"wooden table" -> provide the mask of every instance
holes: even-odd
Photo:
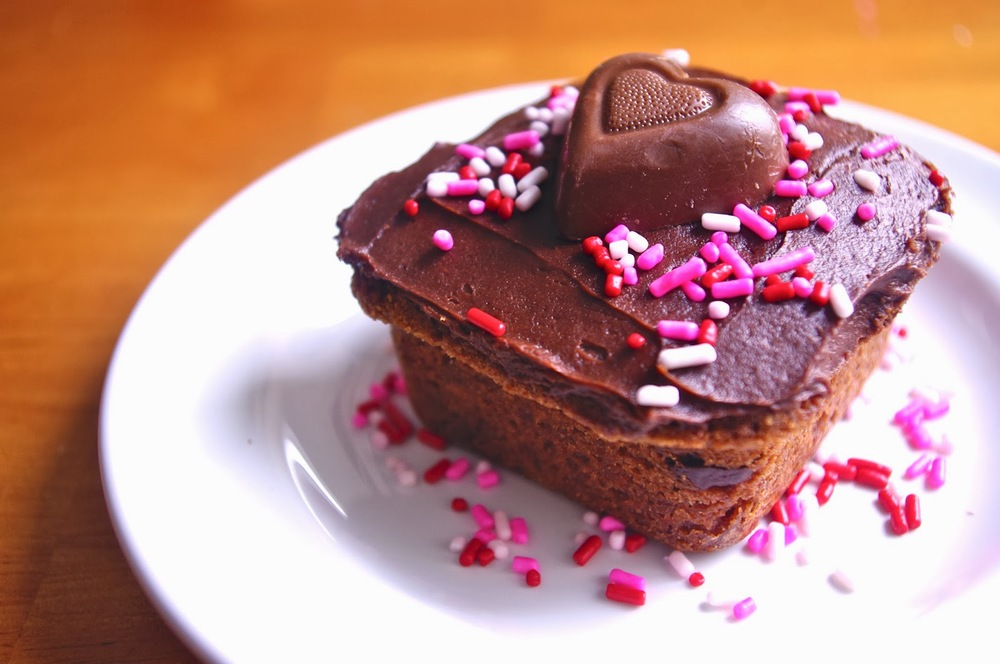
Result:
[[[607,56],[626,51],[685,47],[697,62],[783,83],[837,89],[846,97],[901,112],[1000,150],[1000,3],[975,0],[872,0],[806,5],[764,1],[750,14],[743,3],[600,3],[584,0],[547,5],[466,3],[460,12],[443,2],[322,2],[99,0],[85,3],[37,0],[0,6],[0,442],[0,661],[185,661],[192,655],[151,606],[125,561],[105,506],[98,464],[98,416],[102,383],[118,333],[141,292],[167,256],[205,217],[256,176],[323,139],[391,111],[456,93],[508,83],[582,75]]]

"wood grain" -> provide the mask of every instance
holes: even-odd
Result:
[[[1000,3],[963,0],[949,2],[857,0],[824,5],[815,12],[781,2],[600,3],[589,0],[503,7],[494,3],[467,4],[460,13],[448,2],[266,0],[199,2],[100,0],[84,3],[44,0],[0,5],[0,396],[0,662],[188,661],[194,656],[159,616],[130,571],[105,508],[97,459],[100,394],[107,365],[120,329],[149,280],[178,244],[218,206],[262,173],[322,139],[395,110],[461,92],[516,82],[581,76],[607,56],[626,51],[685,47],[697,63],[779,82],[837,89],[846,97],[910,115],[1000,151],[1000,127],[993,114],[1000,105]]]

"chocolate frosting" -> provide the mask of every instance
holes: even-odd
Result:
[[[774,304],[762,300],[760,279],[752,296],[731,301],[731,314],[718,322],[717,362],[661,374],[655,366],[659,349],[676,343],[659,339],[655,324],[663,319],[700,321],[706,317],[707,302],[694,302],[678,289],[656,299],[646,290],[650,281],[694,256],[712,235],[698,223],[671,224],[642,231],[651,243],[662,243],[667,254],[662,264],[614,298],[604,294],[605,274],[581,248],[581,242],[567,240],[556,219],[555,181],[560,181],[561,136],[546,136],[543,156],[526,158],[552,173],[536,206],[505,221],[493,213],[470,214],[466,197],[426,197],[423,186],[428,172],[457,170],[465,162],[450,144],[438,144],[412,166],[379,179],[339,219],[339,256],[355,268],[354,288],[365,305],[363,293],[400,291],[444,325],[476,355],[489,358],[509,376],[546,391],[579,416],[623,436],[642,435],[663,427],[708,423],[767,410],[796,408],[828,390],[828,379],[858,342],[889,324],[918,281],[938,257],[938,244],[927,240],[923,220],[926,209],[949,210],[949,189],[929,183],[930,165],[905,146],[873,159],[863,159],[858,148],[878,137],[874,132],[817,112],[802,121],[823,137],[823,146],[811,154],[806,182],[829,178],[837,188],[823,199],[839,222],[830,233],[815,227],[781,233],[767,242],[745,229],[728,240],[750,265],[809,245],[817,255],[810,265],[818,280],[843,284],[856,310],[846,319],[800,298]],[[638,386],[652,383],[677,385],[681,401],[672,408],[639,407],[634,400]],[[500,145],[505,135],[527,129],[530,120],[522,109],[503,118],[471,143],[482,147]],[[507,332],[497,338],[473,327],[465,318],[469,307],[478,307],[505,321]],[[767,200],[779,217],[801,212],[811,198],[791,199],[771,195]],[[878,192],[869,192],[856,185],[851,174],[860,167],[879,173],[883,184]],[[443,253],[430,240],[436,229],[448,229],[454,238],[454,249]],[[877,203],[877,217],[862,224],[854,216],[861,202]],[[705,115],[699,95],[689,97],[682,114]],[[406,199],[417,197],[421,213],[412,219],[401,211]],[[631,349],[625,340],[636,331],[647,340],[643,348]],[[611,115],[614,126],[631,126],[630,111]],[[768,101],[774,109],[783,109],[784,98],[777,94]],[[715,97],[720,89],[714,85],[702,87]],[[600,228],[601,235],[615,225],[609,221]],[[756,94],[743,86],[739,95]],[[711,80],[701,71],[697,80]]]
[[[789,163],[776,114],[760,96],[737,82],[716,77],[691,77],[672,60],[654,55],[635,53],[615,57],[597,68],[583,85],[564,146],[555,214],[559,230],[570,239],[602,234],[619,222],[639,232],[694,221],[705,212],[730,211],[738,202],[754,206],[768,197]]]

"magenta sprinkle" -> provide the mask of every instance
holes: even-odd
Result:
[[[807,190],[808,194],[817,198],[821,198],[829,194],[834,190],[834,186],[833,182],[827,179],[819,179],[807,186]]]
[[[705,289],[694,281],[685,281],[680,284],[680,288],[691,301],[697,302],[701,302],[705,300],[707,296]]]
[[[790,100],[785,103],[784,108],[785,112],[794,115],[797,113],[811,113],[811,109],[808,103],[800,100]]]
[[[880,157],[895,149],[899,144],[898,140],[891,136],[885,136],[861,147],[861,154],[864,158],[869,159]]]
[[[708,263],[714,263],[718,261],[720,256],[718,245],[716,243],[709,241],[702,246],[699,251],[699,255]]]
[[[458,155],[466,159],[481,158],[485,157],[485,150],[475,145],[465,143],[456,146],[455,151]]]
[[[729,243],[719,244],[720,254],[720,260],[733,266],[733,275],[738,278],[748,278],[753,276],[753,272],[750,266]]]
[[[642,252],[636,260],[636,267],[642,270],[647,271],[659,264],[664,259],[664,249],[662,244],[656,243],[647,248],[646,251]]]
[[[485,201],[481,199],[471,199],[468,204],[468,209],[471,214],[477,216],[482,214],[485,210]]]
[[[516,573],[523,574],[530,570],[534,570],[538,571],[540,567],[537,559],[531,557],[520,555],[515,555],[512,559],[512,570]]]
[[[807,185],[803,182],[799,180],[780,180],[775,183],[775,194],[782,197],[801,197],[806,195],[807,191]]]
[[[819,228],[828,233],[832,231],[837,226],[837,219],[831,213],[827,212],[816,219],[816,223]]]
[[[613,242],[627,239],[630,230],[625,224],[619,224],[609,231],[604,237],[605,242],[610,245]]]
[[[752,598],[749,597],[735,604],[732,609],[732,615],[737,620],[742,620],[753,614],[756,610],[756,604]]]
[[[693,280],[703,275],[707,270],[707,266],[704,260],[698,257],[693,257],[686,263],[667,272],[649,284],[649,292],[655,297],[661,297],[674,289],[684,282]]]
[[[862,221],[867,222],[876,216],[876,207],[873,203],[867,202],[859,205],[856,211],[857,217]]]
[[[646,590],[646,579],[642,576],[627,572],[618,568],[613,568],[609,574],[609,582],[623,585],[638,590]]]
[[[633,286],[637,284],[639,280],[637,271],[635,267],[629,266],[623,267],[623,284]]]
[[[790,134],[795,129],[796,123],[791,113],[783,112],[778,115],[779,127],[783,134]]]
[[[454,246],[454,241],[450,232],[444,229],[438,229],[433,235],[433,242],[436,247],[442,251],[450,251]]]
[[[790,87],[787,92],[788,99],[795,101],[802,101],[810,94],[814,95],[819,102],[824,105],[833,105],[838,104],[841,98],[839,92],[832,90],[814,90],[803,87]]]
[[[494,487],[499,483],[499,474],[494,470],[491,469],[476,473],[476,478],[477,484],[481,489],[486,489]]]
[[[484,505],[478,503],[470,506],[470,514],[475,521],[478,527],[482,529],[488,529],[493,528],[495,524],[494,517]]]
[[[525,130],[527,131],[516,132],[506,135],[503,140],[503,148],[508,151],[529,149],[540,142],[540,134],[534,130]]]
[[[711,237],[711,241],[715,244],[719,246],[723,245],[728,243],[728,234],[724,231],[717,231],[712,233]]]
[[[773,239],[777,233],[776,228],[769,222],[743,203],[739,203],[734,208],[733,215],[740,219],[741,223],[747,227],[763,239],[768,240]],[[804,184],[800,182],[797,184],[802,184],[804,189]]]
[[[478,180],[471,179],[469,180],[458,180],[447,183],[447,196],[470,196],[478,193],[479,186]]]
[[[513,543],[520,544],[526,544],[529,540],[529,533],[525,519],[521,517],[510,517],[511,540]]]
[[[659,335],[664,338],[675,340],[693,341],[697,338],[699,331],[699,324],[691,321],[671,320],[662,320],[657,323],[656,328]]]
[[[903,475],[904,479],[915,479],[924,475],[928,472],[933,459],[929,453],[923,453],[913,463],[908,466]]]
[[[790,177],[797,180],[803,178],[809,171],[809,166],[804,160],[798,159],[791,162],[788,167],[787,172]]]
[[[786,254],[769,259],[756,264],[752,268],[752,276],[756,278],[793,270],[797,267],[808,263],[815,259],[815,254],[813,249],[809,246],[805,246],[790,252]]]
[[[598,523],[598,527],[603,531],[608,532],[618,530],[624,530],[625,528],[624,524],[617,519],[611,516],[602,516]]]
[[[759,528],[748,538],[746,546],[749,551],[756,554],[763,552],[766,546],[768,538],[768,531],[763,528]]]
[[[926,484],[929,489],[939,489],[945,484],[946,478],[946,465],[945,458],[938,456],[933,459],[928,470],[926,477]]]
[[[751,277],[733,279],[712,284],[711,291],[712,296],[718,299],[726,299],[747,296],[753,294],[754,283]]]

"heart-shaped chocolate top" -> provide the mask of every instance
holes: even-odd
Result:
[[[621,222],[638,231],[697,221],[704,212],[730,212],[738,202],[753,206],[773,193],[773,186],[786,170],[789,161],[776,114],[759,95],[735,81],[708,77],[692,78],[672,60],[649,54],[628,54],[606,61],[591,74],[582,87],[567,134],[560,167],[555,219],[562,234],[573,239],[603,234]]]

